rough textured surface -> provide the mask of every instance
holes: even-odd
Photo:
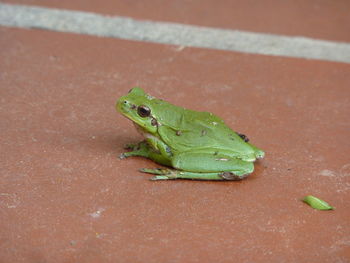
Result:
[[[331,61],[350,63],[350,44],[320,40],[302,37],[290,37],[278,35],[255,33],[251,32],[204,27],[175,23],[171,23],[137,20],[119,16],[111,17],[93,13],[38,7],[18,5],[0,4],[0,25],[12,27],[29,28],[33,28],[63,32],[85,34],[96,36],[113,37],[120,39],[132,40],[175,45],[187,47],[194,47],[215,49],[257,54],[261,54],[324,60]]]
[[[1,262],[312,262],[349,262],[350,230],[350,185],[349,100],[350,66],[345,64],[232,53],[125,41],[34,30],[0,28],[0,44],[1,48],[0,75],[1,160],[0,195]],[[252,142],[266,151],[266,158],[257,164],[255,173],[242,182],[149,181],[149,175],[138,173],[138,168],[158,166],[152,162],[141,158],[122,160],[117,159],[124,144],[141,140],[129,121],[116,113],[114,107],[115,100],[135,85],[140,85],[152,95],[163,98],[175,104],[198,110],[212,111],[223,118],[234,129],[247,135]],[[318,196],[335,207],[336,211],[316,211],[299,200],[308,193]]]
[[[350,18],[349,14],[350,4],[349,0],[311,0],[307,1],[301,0],[288,1],[274,0],[266,0],[262,1],[252,0],[178,0],[174,1],[162,0],[150,0],[146,1],[140,0],[106,0],[102,1],[90,0],[2,0],[2,2],[44,6],[75,10],[88,11],[111,15],[129,16],[134,18],[173,22],[213,27],[243,30],[258,32],[297,36],[305,36],[323,39],[350,42]]]

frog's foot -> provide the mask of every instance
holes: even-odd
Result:
[[[155,174],[158,175],[153,177],[149,180],[165,180],[176,179],[176,177],[174,173],[175,170],[163,168],[158,168],[152,169],[142,168],[144,169],[140,169],[140,172],[152,174]]]
[[[256,149],[255,155],[257,159],[260,159],[264,158],[265,153],[261,150],[259,148],[257,151]]]
[[[203,180],[241,180],[248,176],[250,174],[245,174],[234,172],[210,172],[202,173],[182,171],[173,169],[159,168],[152,169],[142,168],[144,169],[140,169],[140,171],[146,173],[155,174],[157,175],[153,177],[149,180],[165,180],[180,179]]]
[[[143,168],[139,170],[140,172],[152,174],[161,175],[168,175],[172,173],[172,170],[171,169],[161,168],[150,169],[146,168]]]
[[[131,143],[129,144],[124,145],[123,149],[124,148],[126,150],[135,150],[138,146],[140,144],[134,144]]]
[[[249,176],[250,173],[246,174],[239,174],[231,172],[223,172],[219,174],[220,178],[221,176],[223,180],[231,180],[235,181],[242,180],[248,176]]]
[[[128,144],[124,146],[124,149],[128,149],[132,151],[128,152],[126,152],[121,154],[119,157],[120,159],[124,159],[131,156],[139,156],[148,157],[150,152],[150,148],[148,144],[144,141],[141,142],[137,144]]]

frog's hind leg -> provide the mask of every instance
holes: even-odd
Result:
[[[254,163],[243,161],[239,159],[203,153],[183,153],[176,156],[175,155],[171,165],[176,169],[143,169],[140,171],[148,173],[155,174],[158,176],[153,177],[152,180],[180,179],[209,180],[242,180],[254,171]]]
[[[237,175],[232,172],[215,172],[209,173],[211,172],[205,173],[194,172],[182,171],[173,169],[169,169],[165,168],[165,169],[160,168],[152,169],[147,169],[143,168],[145,169],[140,169],[140,171],[146,173],[154,174],[157,176],[152,177],[151,180],[165,180],[180,179],[203,180],[221,180],[219,181],[226,180],[240,180],[244,179],[247,175],[243,175],[241,176]]]
[[[212,154],[208,153],[198,153],[194,152],[186,153],[187,152],[176,155],[172,160],[172,166],[178,169],[193,172],[231,172],[237,176],[241,176],[252,173],[254,169],[254,166],[252,162],[244,161],[240,159],[235,157],[231,157],[223,154],[216,153],[216,152]]]

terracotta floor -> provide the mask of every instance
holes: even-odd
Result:
[[[0,127],[1,131],[0,150],[1,157],[0,194],[0,262],[235,262],[350,262],[350,121],[350,64],[293,58],[286,58],[195,48],[179,48],[174,46],[31,29],[10,28],[2,26],[0,30]],[[118,159],[124,144],[141,140],[131,123],[114,110],[116,99],[138,84],[152,95],[191,109],[210,111],[222,117],[233,129],[248,135],[253,143],[265,150],[266,158],[256,164],[256,171],[245,180],[237,182],[203,182],[182,180],[155,182],[149,181],[150,176],[138,172],[139,168],[159,167],[151,161],[142,158]],[[228,18],[231,1],[224,1],[218,6],[207,0],[202,7],[199,2],[177,1],[173,10],[157,13],[160,1],[151,1],[146,7],[140,0],[128,7],[127,1],[105,2],[90,1],[84,6],[82,1],[52,1],[48,3],[38,1],[6,1],[30,4],[185,23],[290,35],[302,35],[332,40],[350,41],[349,17],[343,14],[350,6],[349,1],[312,1],[304,6],[301,1],[282,6],[280,1],[269,1],[271,7],[240,3],[239,17]],[[299,200],[307,194],[316,195],[336,207],[335,211],[316,211]],[[310,9],[319,10],[317,14],[308,15]],[[258,21],[267,18],[264,26]]]

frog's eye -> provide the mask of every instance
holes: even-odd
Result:
[[[137,111],[139,116],[142,117],[146,117],[150,116],[151,111],[147,106],[141,105],[142,106],[138,106]]]

